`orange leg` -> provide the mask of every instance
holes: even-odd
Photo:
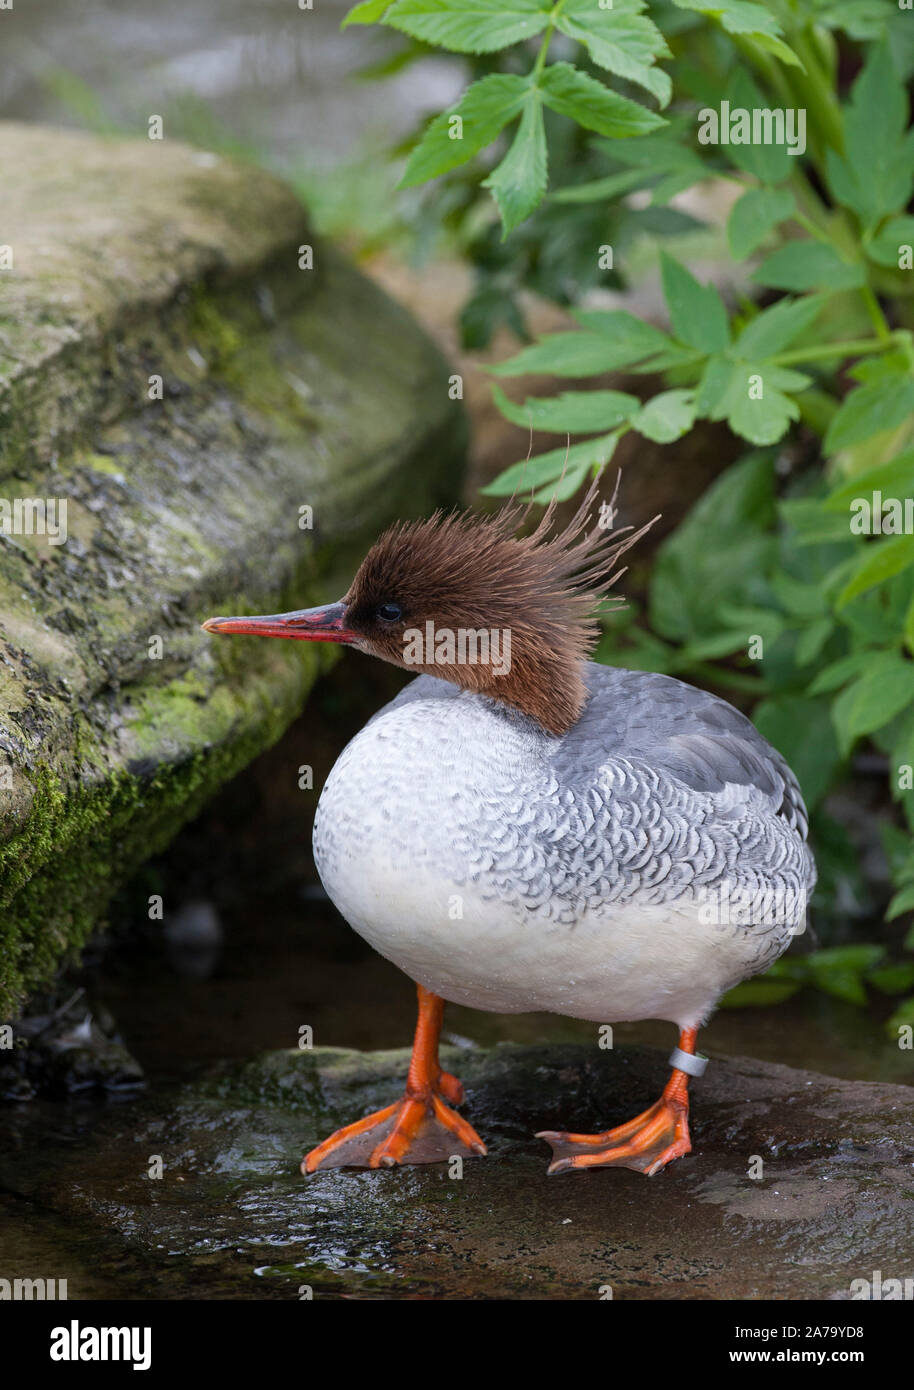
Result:
[[[575,1134],[564,1132],[541,1132],[536,1136],[547,1141],[553,1149],[553,1160],[548,1169],[549,1174],[596,1167],[614,1166],[625,1167],[653,1176],[672,1160],[689,1153],[691,1148],[688,1124],[687,1072],[674,1068],[660,1100],[632,1121],[596,1135]],[[678,1046],[682,1052],[695,1055],[697,1028],[682,1030]]]
[[[348,1166],[378,1168],[405,1162],[416,1164],[436,1162],[456,1156],[484,1156],[487,1150],[473,1128],[444,1102],[462,1103],[463,1089],[458,1079],[440,1068],[438,1048],[445,1001],[417,985],[419,1010],[412,1055],[403,1099],[335,1132],[304,1157],[301,1167],[306,1176],[321,1168]]]

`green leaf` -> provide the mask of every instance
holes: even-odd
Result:
[[[856,40],[867,40],[880,37],[885,31],[890,9],[883,0],[834,0],[830,3],[820,0],[816,16],[816,22],[826,28],[842,30]]]
[[[540,78],[539,84],[545,103],[553,110],[574,120],[583,127],[614,138],[621,138],[639,135],[667,124],[662,118],[639,104],[614,92],[598,81],[566,63],[555,63],[546,67]]]
[[[848,753],[858,737],[878,730],[914,701],[914,663],[905,661],[896,653],[884,653],[880,659],[871,661],[869,668],[838,696],[832,708],[832,716],[842,753]]]
[[[762,311],[744,327],[735,346],[735,352],[742,358],[762,360],[776,355],[814,323],[823,307],[826,297],[819,295],[812,295],[796,300],[785,299]]]
[[[905,251],[910,259],[914,245],[914,216],[905,215],[889,219],[866,247],[867,255],[878,264],[899,269]],[[909,258],[907,269],[912,268]]]
[[[800,982],[783,979],[772,979],[765,976],[737,984],[719,1000],[719,1007],[723,1008],[762,1007],[780,1004],[799,991],[802,986]]]
[[[758,447],[776,443],[788,429],[791,421],[799,417],[799,406],[778,387],[779,369],[763,364],[735,363],[731,365],[726,389],[709,415],[712,420],[726,419],[733,431]]]
[[[584,328],[603,337],[612,344],[620,366],[630,365],[664,351],[671,346],[670,339],[662,330],[624,310],[580,310],[574,312],[574,318]]]
[[[866,993],[861,977],[863,973],[873,968],[884,955],[884,947],[861,945],[830,948],[812,953],[807,959],[812,979],[819,988],[836,997],[858,1005],[866,1005]]]
[[[720,630],[716,615],[722,603],[732,603],[743,591],[744,578],[756,571],[763,573],[775,543],[769,533],[774,520],[773,467],[770,457],[754,452],[731,464],[705,492],[658,551],[650,585],[650,613],[653,630],[662,636],[681,643]],[[709,545],[708,536],[716,537],[714,545]]]
[[[888,861],[893,880],[897,883],[906,883],[914,880],[914,841],[911,836],[899,827],[889,822],[883,821],[880,826],[881,838],[885,855]],[[914,937],[910,947],[914,950]]]
[[[771,253],[752,274],[751,279],[764,286],[791,291],[801,291],[822,287],[832,291],[863,287],[866,279],[862,265],[844,263],[831,246],[816,241],[798,240],[793,241]]]
[[[838,689],[872,663],[874,655],[873,650],[858,650],[828,665],[820,671],[809,686],[809,694],[814,695]]]
[[[808,805],[814,806],[828,790],[841,759],[834,730],[829,717],[830,701],[803,695],[766,698],[757,704],[753,712],[753,722],[759,731],[785,758],[795,772]]]
[[[903,887],[894,895],[889,904],[886,913],[886,920],[891,921],[905,913],[914,909],[914,883],[909,883]]]
[[[748,0],[673,0],[679,8],[699,12],[720,22],[725,31],[732,34],[765,34],[772,38],[778,38],[783,32],[780,24],[765,5]]]
[[[608,200],[622,194],[643,186],[645,178],[644,172],[639,169],[621,171],[602,178],[584,183],[569,185],[555,191],[550,197],[553,202],[566,204],[584,203]]]
[[[674,389],[656,395],[635,414],[631,421],[632,427],[645,437],[659,443],[667,443],[679,438],[691,429],[695,418],[694,392],[690,390]]]
[[[680,341],[703,352],[714,353],[723,350],[729,342],[729,326],[727,312],[718,292],[713,285],[702,286],[683,265],[665,253],[661,254],[661,263],[663,288],[675,337]]]
[[[822,542],[848,542],[848,519],[826,512],[820,499],[794,498],[781,501],[779,508],[783,522],[794,533],[790,538],[792,543],[798,546],[816,545]]]
[[[547,432],[587,434],[611,429],[627,420],[639,409],[640,402],[637,396],[611,390],[597,391],[565,392],[555,396],[543,398],[528,397],[522,405],[512,402],[496,385],[492,391],[496,404],[503,415],[517,425]]]
[[[788,430],[791,422],[799,418],[799,407],[791,398],[771,388],[760,400],[753,399],[746,394],[740,397],[726,418],[731,429],[749,442],[759,447],[773,444],[779,441]]]
[[[865,63],[852,88],[850,104],[844,110],[844,156],[831,149],[826,151],[826,167],[831,190],[838,201],[858,214],[864,226],[871,226],[882,217],[903,210],[914,191],[914,131],[908,130],[908,103],[904,85],[896,74],[887,41],[883,40],[870,49]]]
[[[787,191],[767,188],[748,189],[731,208],[727,224],[727,233],[730,250],[735,259],[743,259],[759,246],[775,226],[791,217],[796,209],[793,195]]]
[[[722,155],[737,168],[751,175],[764,185],[768,187],[785,182],[794,172],[798,158],[789,154],[785,117],[785,143],[755,139],[752,124],[754,113],[771,110],[769,99],[754,82],[744,64],[738,63],[732,66],[730,77],[721,95],[729,103],[729,118],[725,123],[722,118],[722,102],[699,111],[698,143],[705,144],[716,133],[716,143]],[[735,119],[736,112],[749,112],[749,129],[743,129],[743,122]]]
[[[505,361],[488,368],[496,376],[509,377],[530,374],[544,374],[573,377],[593,375],[616,369],[618,352],[615,345],[595,333],[569,331],[545,335],[536,342]]]
[[[679,191],[707,178],[707,165],[690,147],[691,125],[681,117],[673,117],[666,125],[635,140],[622,142],[607,140],[596,141],[596,146],[612,160],[632,170],[640,170],[643,187],[648,187],[654,178],[663,175],[652,196],[652,203],[663,201]]]
[[[904,451],[894,459],[858,474],[836,488],[823,503],[829,510],[845,512],[850,502],[864,494],[879,491],[885,495],[901,499],[908,496],[914,496],[914,447]]]
[[[773,361],[768,360],[758,366],[757,371],[764,367],[764,377],[766,385],[770,385],[781,391],[792,392],[799,392],[806,389],[811,383],[811,378],[793,369],[777,365]]]
[[[564,473],[553,482],[545,484],[533,493],[531,500],[544,505],[554,500],[558,502],[564,501],[573,496],[587,479],[593,465],[586,460],[579,460],[573,466],[569,466]],[[612,446],[608,448],[606,458],[610,458],[616,445],[614,440]]]
[[[466,350],[478,351],[488,346],[496,330],[505,324],[517,338],[522,338],[526,332],[526,326],[515,295],[510,286],[499,284],[491,279],[486,278],[479,283],[476,289],[464,304],[459,315],[460,339]]]
[[[823,444],[826,453],[832,453],[858,443],[882,431],[894,429],[914,414],[914,380],[904,373],[896,372],[858,387],[845,398],[829,425]]]
[[[847,969],[859,974],[872,970],[884,959],[886,952],[885,947],[879,944],[859,943],[823,948],[810,954],[806,959],[811,970],[817,968],[826,970],[836,967]]]
[[[820,581],[808,583],[795,579],[793,575],[784,570],[778,570],[770,578],[770,586],[774,594],[788,614],[806,620],[810,620],[826,614],[829,606],[828,598]]]
[[[739,652],[746,652],[746,631],[742,629],[737,632],[727,630],[706,638],[700,638],[690,641],[680,648],[679,655],[684,667],[696,662],[719,659]]]
[[[528,97],[530,85],[527,79],[509,74],[492,74],[474,83],[452,110],[442,113],[432,121],[411,154],[400,187],[413,186],[434,178],[464,163],[492,143],[506,124],[520,114]]]
[[[900,962],[870,971],[867,976],[868,981],[883,993],[892,995],[903,993],[914,986],[914,962]]]
[[[564,474],[577,476],[577,482],[571,492],[575,491],[590,468],[597,464],[604,466],[612,456],[619,436],[614,432],[597,439],[581,442],[569,447],[563,446],[514,463],[481,491],[486,495],[508,496],[557,482]]]
[[[340,27],[344,29],[352,24],[359,24],[366,25],[379,22],[390,6],[392,0],[363,0],[357,4],[345,15]]]
[[[657,334],[663,342],[667,341],[659,330],[620,310],[620,320],[626,320],[629,324],[622,324],[617,335],[605,335],[600,332],[565,332],[561,334],[546,334],[534,343],[488,370],[497,377],[523,377],[527,374],[547,373],[552,377],[594,377],[604,371],[615,371],[619,367],[627,367],[656,350],[652,334]]]
[[[897,1044],[903,1035],[902,1030],[905,1030],[904,1036],[910,1037],[906,1030],[914,1028],[914,996],[902,1003],[887,1021],[885,1025],[886,1034]]]
[[[797,640],[794,656],[797,666],[801,668],[812,663],[818,656],[834,630],[834,622],[829,616],[815,620],[802,630]]]
[[[900,344],[888,350],[860,357],[847,371],[847,375],[864,385],[900,373],[905,376],[909,373],[910,363],[908,352]],[[910,340],[910,346],[914,348],[914,335],[905,332],[904,337]]]
[[[838,596],[836,603],[839,608],[858,595],[900,573],[914,564],[914,536],[901,535],[866,547],[863,555],[852,577]]]
[[[748,36],[757,47],[778,58],[786,65],[805,68],[799,57],[784,41],[764,33],[752,32]]]
[[[729,387],[734,368],[733,361],[720,355],[715,355],[708,358],[696,394],[696,415],[702,418],[723,419],[723,415],[717,413]]]
[[[547,150],[542,108],[537,93],[531,89],[524,107],[519,126],[512,145],[502,160],[482,183],[491,190],[496,201],[506,235],[528,216],[542,200],[547,184]]]
[[[385,23],[423,42],[444,47],[454,52],[478,53],[495,51],[537,35],[546,27],[551,6],[547,0],[421,0],[395,0],[385,19]]]
[[[670,100],[672,85],[668,74],[654,66],[657,56],[670,56],[666,42],[654,23],[644,16],[626,11],[620,7],[602,8],[592,0],[565,0],[556,18],[556,27],[567,36],[585,45],[593,62],[626,80],[646,88],[665,106]]]

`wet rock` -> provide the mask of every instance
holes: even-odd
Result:
[[[543,1126],[596,1130],[632,1117],[657,1095],[667,1074],[664,1054],[639,1047],[608,1053],[582,1046],[519,1047],[507,1044],[488,1050],[445,1049],[446,1065],[458,1072],[467,1087],[466,1113],[490,1146],[488,1158],[465,1163],[459,1177],[445,1165],[377,1171],[332,1170],[304,1180],[297,1171],[300,1154],[332,1129],[396,1098],[405,1075],[407,1052],[361,1054],[337,1049],[276,1053],[214,1074],[171,1097],[160,1095],[114,1111],[57,1115],[55,1146],[30,1142],[42,1120],[28,1106],[8,1110],[8,1139],[0,1141],[0,1187],[28,1200],[31,1212],[113,1252],[121,1298],[160,1287],[171,1297],[298,1297],[400,1298],[831,1299],[849,1298],[852,1279],[911,1277],[914,1245],[914,1094],[908,1087],[851,1082],[740,1058],[716,1059],[693,1091],[693,1153],[651,1180],[625,1169],[546,1177],[548,1149],[532,1135]],[[81,1297],[79,1260],[75,1252],[69,1297]],[[162,1177],[149,1177],[154,1158],[161,1160]]]
[[[83,988],[61,999],[50,996],[32,1001],[35,1006],[45,1005],[42,1010],[29,1013],[17,1021],[12,1031],[13,1047],[0,1049],[0,1099],[12,1102],[28,1100],[41,1096],[54,1098],[79,1093],[98,1092],[110,1095],[126,1095],[144,1085],[143,1069],[127,1049],[111,1015],[101,1004],[88,1002]]]
[[[164,141],[107,139],[0,123],[4,255],[0,267],[0,1020],[85,942],[118,885],[201,807],[219,785],[277,739],[299,710],[328,653],[307,643],[219,643],[197,628],[207,614],[303,606],[336,594],[368,541],[392,518],[423,513],[458,492],[464,443],[462,407],[449,398],[447,364],[410,317],[310,232],[302,206],[286,186],[262,170]]]

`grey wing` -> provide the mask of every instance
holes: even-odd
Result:
[[[762,737],[748,719],[723,700],[668,676],[590,665],[588,669],[589,701],[579,721],[558,746],[551,762],[560,781],[571,788],[590,786],[598,769],[618,758],[644,771],[645,778],[667,784],[681,802],[681,813],[698,824],[724,831],[729,822],[746,848],[745,868],[753,859],[759,872],[781,860],[785,847],[791,846],[799,876],[810,889],[815,881],[815,870],[806,843],[808,817],[797,779],[781,755]]]
[[[805,838],[809,822],[797,779],[783,757],[758,732],[751,721],[724,700],[665,675],[588,664],[589,703],[574,730],[575,739],[564,739],[560,756],[553,761],[569,780],[591,776],[603,757],[614,754],[645,761],[699,792],[722,792],[727,785],[752,786],[770,799],[774,813],[784,817]]]

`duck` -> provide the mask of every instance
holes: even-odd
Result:
[[[745,715],[721,698],[665,674],[603,665],[591,659],[601,626],[618,604],[619,559],[647,531],[606,527],[595,480],[570,518],[560,525],[554,501],[532,522],[532,505],[513,501],[491,514],[457,510],[394,524],[369,548],[344,598],[318,607],[267,615],[208,618],[207,633],[336,643],[401,667],[414,677],[344,748],[322,788],[313,829],[314,862],[326,892],[349,925],[417,984],[418,1018],[403,1096],[336,1131],[303,1157],[303,1174],[339,1167],[383,1168],[486,1155],[486,1145],[458,1108],[465,1101],[461,1082],[439,1064],[439,1043],[446,1002],[504,1014],[546,1011],[604,1026],[647,1019],[669,1021],[679,1032],[660,1099],[630,1121],[593,1134],[545,1130],[536,1135],[551,1146],[550,1174],[617,1166],[652,1176],[691,1151],[688,1083],[702,1075],[709,1060],[697,1051],[697,1033],[728,989],[769,967],[804,929],[815,873],[802,792],[790,767]]]

